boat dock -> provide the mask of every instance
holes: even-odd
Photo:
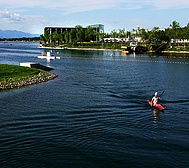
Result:
[[[39,64],[40,63],[30,62],[23,62],[25,63],[20,63],[20,66],[23,66],[32,68],[41,69],[45,71],[50,71],[55,69]]]

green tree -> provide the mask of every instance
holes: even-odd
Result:
[[[93,28],[89,26],[89,28],[88,26],[86,30],[85,31],[85,40],[88,41],[92,40],[93,36],[94,36],[94,32]]]
[[[114,29],[115,30],[111,31],[111,37],[114,38],[114,48],[115,46],[115,38],[116,38],[118,34],[116,30]]]
[[[67,31],[63,32],[64,34],[65,43],[68,44],[69,42],[69,33],[70,32]]]
[[[59,39],[62,44],[64,41],[64,34],[62,32],[59,36]]]
[[[131,35],[131,33],[132,32],[128,31],[126,33],[127,38],[130,39]]]
[[[126,38],[127,34],[125,30],[125,28],[123,29],[119,29],[119,34],[120,38]],[[121,44],[122,46],[122,42],[121,40]]]
[[[178,29],[180,28],[180,24],[176,21],[173,21],[171,25],[170,23],[171,31],[171,38],[175,39],[178,38]]]
[[[132,29],[131,37],[134,38],[137,36],[137,30],[136,29]]]
[[[148,31],[149,30],[142,29],[142,34],[141,35],[143,39],[147,40],[149,36]]]
[[[180,26],[179,22],[175,21],[173,21],[171,25],[170,23],[170,27],[174,30],[177,30],[175,29],[180,28]]]
[[[138,26],[136,31],[136,35],[138,38],[141,34],[141,30],[139,26]]]
[[[189,39],[189,22],[185,28],[184,26],[183,33],[184,39]]]
[[[112,36],[108,33],[105,33],[104,38],[110,38]]]
[[[158,40],[159,38],[160,42],[165,41],[167,41],[167,36],[166,38],[165,31],[164,30],[160,30],[158,33]]]
[[[119,34],[120,38],[125,38],[126,37],[126,33],[125,28],[123,29],[119,29]]]
[[[55,43],[56,45],[57,41],[59,44],[59,35],[57,31],[55,31],[54,33],[53,31],[52,37],[52,41],[56,42]]]
[[[156,43],[159,39],[159,27],[154,27],[152,30],[153,38],[156,39]]]
[[[169,47],[171,47],[171,44],[172,32],[171,28],[167,28],[166,30],[165,28],[165,35],[167,38],[167,42],[169,42]]]
[[[40,36],[40,40],[44,42],[45,43],[46,43],[45,39],[42,33]]]
[[[77,34],[76,29],[72,29],[69,34],[69,37],[70,41],[69,39],[70,43],[75,43],[77,39],[76,34],[76,32]]]
[[[53,39],[53,38],[52,34],[49,34],[49,42],[52,43]]]
[[[78,25],[74,28],[76,28],[76,36],[78,42],[79,40],[80,44],[83,40],[84,34],[84,28],[83,30],[82,26]]]
[[[104,33],[103,32],[99,32],[98,34],[99,38],[102,42],[102,47],[103,49],[104,41]]]
[[[46,30],[44,34],[44,39],[45,43],[50,41],[50,35],[48,31]]]
[[[154,35],[154,31],[152,30],[153,31],[148,31],[148,38],[150,43],[152,44],[153,40],[155,36]]]

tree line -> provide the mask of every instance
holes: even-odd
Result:
[[[115,29],[109,33],[102,33],[94,31],[92,27],[83,28],[83,27],[79,25],[77,26],[69,32],[65,31],[59,35],[57,31],[53,32],[55,33],[49,34],[47,30],[44,34],[45,35],[40,35],[41,40],[45,42],[52,42],[60,44],[63,43],[67,43],[65,44],[72,43],[83,42],[96,41],[96,38],[101,41],[105,41],[102,39],[107,38],[127,38],[129,39],[139,37],[143,39],[147,40],[150,42],[154,41],[154,40],[162,42],[163,41],[170,42],[172,38],[173,39],[189,39],[189,23],[184,27],[180,27],[180,26],[179,22],[175,21],[173,21],[168,28],[162,30],[158,27],[154,27],[152,30],[148,30],[143,28],[138,27],[137,29],[133,29],[132,31],[127,31],[124,29],[115,30]]]
[[[163,41],[170,42],[172,38],[173,39],[189,39],[189,23],[184,27],[180,27],[180,26],[179,22],[175,21],[173,21],[168,28],[164,29],[165,30],[160,30],[159,27],[155,27],[150,31],[146,31],[145,29],[141,29],[141,34],[144,39],[149,39],[147,40],[152,41],[153,39],[157,39],[156,40],[161,42]]]
[[[168,28],[164,29],[160,29],[159,27],[155,27],[151,30],[149,30],[142,28],[142,30],[139,26],[137,29],[133,29],[132,31],[125,31],[125,29],[119,29],[118,33],[115,29],[109,34],[105,34],[104,38],[105,37],[107,38],[111,37],[114,38],[118,37],[123,38],[127,38],[129,39],[139,37],[146,40],[150,40],[148,41],[150,42],[154,40],[162,42],[162,41],[166,41],[168,42],[172,40],[170,39],[189,39],[189,22],[186,27],[181,28],[179,22],[175,21],[173,21]]]
[[[45,42],[52,42],[60,44],[61,43],[67,43],[65,44],[72,43],[90,41],[94,39],[97,34],[93,29],[92,27],[83,28],[82,26],[79,25],[75,26],[75,29],[71,29],[71,32],[65,31],[59,35],[57,31],[56,31],[51,34],[46,30],[44,34],[45,35],[40,35],[41,40]]]

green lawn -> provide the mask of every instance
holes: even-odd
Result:
[[[30,77],[34,75],[38,74],[42,71],[37,69],[26,67],[25,67],[14,65],[0,64],[0,81],[5,81],[10,79],[11,78],[15,79],[16,80],[20,79],[21,78]]]
[[[53,79],[57,77],[58,76],[54,74],[46,71],[33,68],[25,67],[14,65],[0,64],[0,91],[9,89],[18,88],[34,84],[45,82],[49,80]]]

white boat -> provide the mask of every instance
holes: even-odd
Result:
[[[56,55],[52,52],[47,52],[47,55],[44,55],[43,51],[42,53],[39,57],[38,55],[38,58],[45,59],[60,59],[60,57],[54,56]]]

